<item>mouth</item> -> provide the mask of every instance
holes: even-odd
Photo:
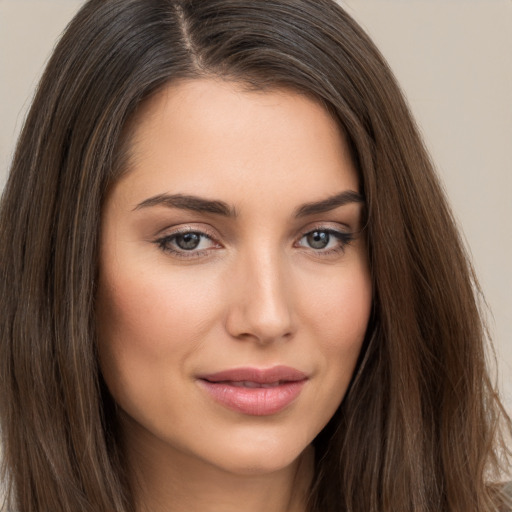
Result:
[[[264,389],[275,388],[286,384],[292,381],[279,381],[268,383],[262,383],[250,381],[223,381],[217,382],[207,381],[214,384],[221,384],[230,385],[234,387],[250,388],[251,389],[262,388]]]
[[[200,376],[198,378],[198,382],[203,390],[216,402],[229,409],[245,415],[258,416],[266,416],[276,414],[282,411],[292,404],[299,396],[308,379],[306,374],[293,368],[285,366],[277,366],[267,369],[245,368],[237,368]]]

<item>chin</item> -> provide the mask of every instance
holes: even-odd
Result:
[[[218,454],[216,465],[229,473],[245,476],[256,476],[279,472],[294,465],[299,458],[305,453],[313,452],[313,448],[311,444],[300,439],[294,440],[292,435],[286,439],[261,436],[249,436],[248,440],[234,438],[227,449],[223,449],[221,454]]]

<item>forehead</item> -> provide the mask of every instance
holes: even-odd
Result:
[[[347,189],[358,190],[358,181],[343,134],[329,112],[318,102],[303,94],[283,88],[266,91],[249,91],[240,84],[219,79],[198,79],[177,82],[167,86],[144,103],[130,123],[127,173],[119,181],[143,195],[171,192],[190,193],[236,200],[237,194],[268,195],[273,191],[301,201],[311,196],[332,195],[333,189]]]

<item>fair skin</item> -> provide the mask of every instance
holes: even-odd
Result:
[[[335,122],[319,104],[291,90],[253,92],[231,82],[207,78],[171,84],[144,104],[133,125],[127,172],[112,186],[103,209],[97,311],[100,364],[107,386],[119,406],[120,423],[138,510],[157,512],[305,512],[306,493],[313,474],[312,441],[336,411],[350,382],[363,340],[371,308],[372,292],[364,237],[360,234],[363,206],[358,180],[344,140]],[[210,383],[210,375],[235,369],[249,374]],[[268,377],[265,385],[258,380],[262,374]]]

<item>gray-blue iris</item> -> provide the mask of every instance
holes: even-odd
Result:
[[[191,250],[195,249],[199,245],[201,238],[199,234],[195,233],[186,233],[180,235],[176,237],[176,243],[181,249],[186,250]]]
[[[315,231],[307,235],[307,241],[310,247],[317,249],[321,249],[325,248],[328,244],[330,240],[330,234],[324,231]]]

